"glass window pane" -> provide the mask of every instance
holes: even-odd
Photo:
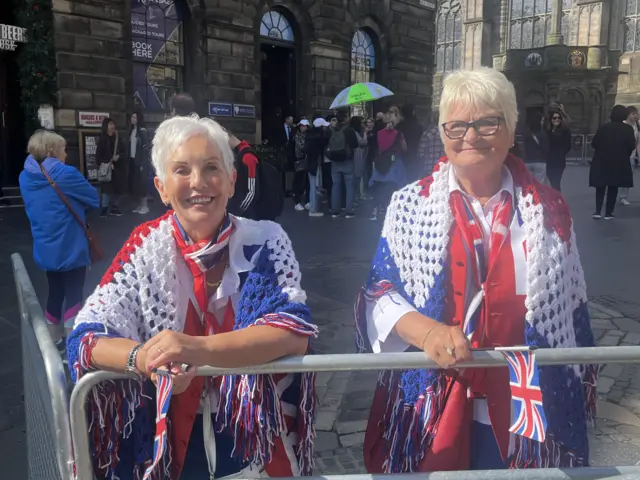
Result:
[[[546,0],[534,0],[535,4],[534,5],[534,10],[536,14],[541,14],[545,13],[547,9]]]
[[[523,17],[528,17],[533,15],[534,7],[534,0],[523,0]]]
[[[567,13],[563,13],[561,23],[561,32],[563,36],[566,45],[569,41],[570,29],[569,19],[570,15]]]
[[[459,70],[461,67],[461,43],[460,45],[459,43],[454,45],[454,57],[453,66],[454,70]]]
[[[459,41],[461,40],[462,32],[462,21],[460,12],[455,13],[454,23],[454,27],[453,32],[454,30],[453,39],[455,41]]]
[[[570,10],[572,6],[572,0],[563,0],[562,5],[563,10]],[[551,2],[548,3],[551,4]]]
[[[633,51],[639,50],[638,49],[639,45],[638,44],[638,39],[640,39],[640,23],[637,18],[636,20],[635,37],[633,45]]]
[[[439,45],[436,49],[436,68],[437,72],[441,73],[444,72],[444,47],[440,46]]]
[[[623,50],[626,52],[630,52],[634,51],[634,43],[635,23],[633,20],[627,19],[625,23],[625,37]]]
[[[521,48],[521,22],[513,22],[511,25],[510,44],[510,48],[514,49]]]
[[[453,71],[453,46],[448,44],[445,48],[445,67],[444,67],[446,72],[450,72]]]
[[[522,44],[521,48],[525,49],[532,48],[533,32],[533,22],[530,20],[525,20],[522,25]]]
[[[263,15],[260,28],[260,35],[266,37],[276,40],[291,42],[295,41],[293,30],[290,23],[285,16],[274,10],[267,12]]]
[[[437,25],[437,43],[444,43],[445,41],[445,17],[444,15],[440,15],[438,16]]]
[[[534,20],[533,43],[533,47],[543,47],[545,44],[545,18],[537,18]]]
[[[449,42],[453,41],[453,32],[454,28],[453,23],[453,15],[449,14],[446,19],[445,36],[446,41]]]
[[[521,18],[522,14],[522,0],[512,0],[511,7],[511,18],[514,19]]]
[[[637,1],[638,0],[626,0],[626,15],[636,15]]]

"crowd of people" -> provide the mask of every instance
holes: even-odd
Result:
[[[295,210],[305,211],[307,189],[310,214],[321,214],[313,188],[332,178],[330,213],[353,215],[356,196],[371,187],[378,216],[387,210],[377,252],[362,289],[354,286],[356,343],[360,352],[425,351],[439,369],[383,372],[376,388],[364,445],[365,465],[369,473],[386,473],[580,466],[588,464],[587,422],[595,417],[596,366],[544,366],[537,371],[545,426],[539,436],[511,432],[511,393],[507,368],[460,369],[455,366],[473,357],[473,349],[501,347],[562,348],[593,346],[585,286],[569,210],[560,193],[537,180],[542,156],[529,150],[529,164],[512,155],[518,114],[514,87],[500,71],[484,68],[454,73],[444,81],[437,125],[422,131],[409,105],[366,120],[341,113],[293,125],[292,117],[284,119],[281,133],[293,158]],[[98,191],[74,168],[65,164],[65,140],[54,132],[38,131],[31,137],[20,183],[34,238],[34,259],[49,277],[48,321],[66,326],[68,365],[73,382],[95,369],[126,373],[129,379],[100,383],[88,400],[91,449],[96,478],[140,479],[145,471],[153,478],[177,479],[288,477],[313,473],[315,388],[313,374],[230,375],[213,379],[196,376],[198,366],[241,368],[288,356],[309,354],[309,340],[323,333],[314,325],[293,247],[282,226],[249,209],[264,198],[259,177],[280,178],[261,163],[249,146],[212,119],[196,117],[185,95],[173,103],[172,115],[159,126],[149,146],[138,115],[122,146],[112,122],[106,122],[100,157],[105,183],[114,183],[102,204],[117,214],[126,179],[133,172],[132,186],[139,200],[144,197],[140,184],[149,177],[137,157],[149,147],[154,187],[168,212],[134,229],[90,297],[82,301],[84,273],[92,261],[84,212],[99,205]],[[170,374],[173,391],[167,416],[157,415],[165,441],[154,444],[157,384]],[[532,143],[542,148],[542,131],[531,129]],[[440,160],[430,167],[425,158]]]

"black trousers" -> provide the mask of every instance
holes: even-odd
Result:
[[[551,187],[555,189],[560,192],[561,190],[561,181],[565,167],[564,165],[551,165],[547,164],[546,171]]]
[[[46,308],[46,317],[50,324],[59,324],[62,320],[69,329],[73,327],[73,321],[82,304],[83,298],[83,288],[85,279],[86,267],[81,267],[68,271],[48,271],[47,276],[49,291]],[[66,301],[66,307],[63,312],[63,305]]]
[[[618,192],[618,187],[613,187],[610,186],[606,187],[596,187],[596,213],[600,215],[605,198],[605,192],[606,194],[606,200],[605,215],[613,214],[615,208]]]
[[[299,204],[304,205],[306,202],[306,194],[308,190],[309,182],[307,171],[299,171],[294,173],[294,176],[292,189],[294,204]]]

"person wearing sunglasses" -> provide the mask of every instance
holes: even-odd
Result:
[[[576,466],[588,465],[587,421],[595,415],[596,366],[538,367],[540,389],[546,421],[546,439],[511,433],[511,395],[509,373],[506,368],[456,370],[456,365],[473,359],[473,349],[520,346],[560,348],[593,346],[585,284],[568,207],[559,192],[535,180],[522,161],[508,153],[513,144],[518,112],[514,87],[500,71],[484,68],[454,72],[444,82],[439,109],[439,126],[446,156],[435,166],[432,175],[398,190],[392,198],[369,276],[358,297],[355,310],[358,350],[371,353],[423,351],[441,368],[382,372],[375,392],[364,443],[365,465],[369,473],[390,473]]]
[[[547,131],[547,135],[549,143],[549,152],[546,167],[546,173],[552,187],[561,192],[561,182],[563,173],[566,167],[566,157],[571,148],[571,132],[567,125],[564,123],[562,114],[558,111],[552,111],[549,116],[549,125]]]

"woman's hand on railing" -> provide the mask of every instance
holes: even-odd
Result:
[[[446,368],[452,368],[458,363],[471,360],[472,356],[469,343],[462,330],[458,327],[440,324],[431,328],[425,336],[421,347],[424,352],[441,367]]]
[[[172,394],[177,395],[182,393],[187,390],[191,382],[197,373],[197,366],[190,366],[185,372],[180,364],[173,364],[169,370],[172,375],[173,385]],[[152,373],[150,378],[156,386],[157,384],[157,374]],[[167,370],[166,366],[158,369],[161,370]]]
[[[197,336],[192,336],[181,333],[168,330],[164,330],[147,341],[145,345],[145,355],[146,359],[145,372],[149,375],[153,369],[175,364],[202,365],[206,365],[208,361],[208,347],[206,341],[207,337]]]

